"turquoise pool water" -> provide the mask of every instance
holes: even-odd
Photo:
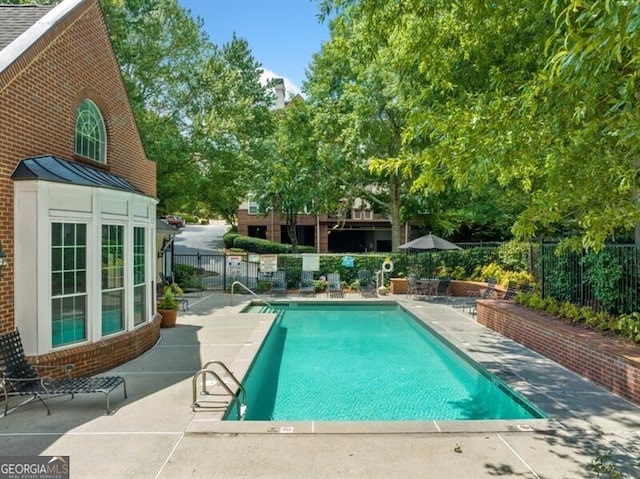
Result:
[[[519,419],[544,417],[542,413],[496,378],[454,350],[396,304],[292,303],[276,307],[280,313],[244,380],[248,401],[246,420],[388,421],[427,420]],[[237,415],[229,413],[228,419],[233,420]]]

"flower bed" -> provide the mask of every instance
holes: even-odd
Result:
[[[486,300],[478,301],[477,312],[478,323],[490,328],[532,350],[537,352],[601,386],[635,403],[640,405],[640,346],[627,339],[606,336],[597,331],[580,326],[568,324],[562,321],[505,301]]]

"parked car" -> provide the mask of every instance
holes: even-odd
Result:
[[[182,228],[185,226],[185,222],[183,218],[181,216],[175,215],[168,215],[163,218],[168,224],[169,224],[174,226],[178,228]]]

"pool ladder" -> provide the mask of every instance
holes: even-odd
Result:
[[[271,309],[275,309],[271,304],[262,298],[258,295],[246,285],[239,281],[234,281],[231,286],[230,290],[232,295],[230,295],[231,299],[230,303],[233,307],[233,298],[234,290],[235,286],[239,286],[246,291],[255,297],[264,304],[271,308]]]
[[[215,394],[209,391],[207,387],[207,377],[212,376],[215,380],[216,384],[222,387],[227,395],[231,397],[231,403],[235,402],[238,420],[243,420],[246,414],[247,402],[247,398],[246,391],[239,381],[222,361],[214,360],[206,363],[194,376],[192,380],[192,402],[191,407],[193,411],[202,408],[219,409],[228,407],[230,403],[217,400],[202,399],[198,399],[198,384],[200,378],[201,380],[201,389],[199,392],[199,396],[214,396]],[[230,379],[232,384],[230,385],[223,380],[223,376]],[[222,375],[211,367],[217,367],[222,370]]]

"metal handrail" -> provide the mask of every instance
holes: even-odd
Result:
[[[235,376],[223,362],[218,360],[212,360],[205,363],[202,369],[208,369],[209,366],[214,364],[220,366],[224,371],[232,380],[241,392],[243,396],[243,403],[246,404],[247,402],[247,395],[245,389],[240,382]],[[206,381],[203,381],[203,392],[207,393],[206,388]],[[239,393],[237,396],[240,397]]]
[[[237,405],[237,416],[238,420],[242,420],[245,415],[247,406],[246,401],[247,399],[245,390],[232,373],[221,363],[217,361],[213,361],[206,364],[216,363],[220,364],[233,380],[238,385],[243,397],[241,399],[239,394],[233,391],[219,375],[214,370],[203,368],[196,372],[192,380],[192,402],[191,407],[194,412],[198,408],[202,408],[206,407],[202,403],[208,401],[198,401],[197,387],[198,379],[202,377],[203,388],[200,394],[205,395],[210,395],[206,388],[206,376],[210,374],[232,399]]]
[[[274,309],[276,308],[271,304],[259,296],[252,290],[241,282],[239,281],[234,281],[231,286],[231,306],[233,306],[233,299],[234,287],[237,285],[241,286],[241,287],[261,301],[266,305]]]

